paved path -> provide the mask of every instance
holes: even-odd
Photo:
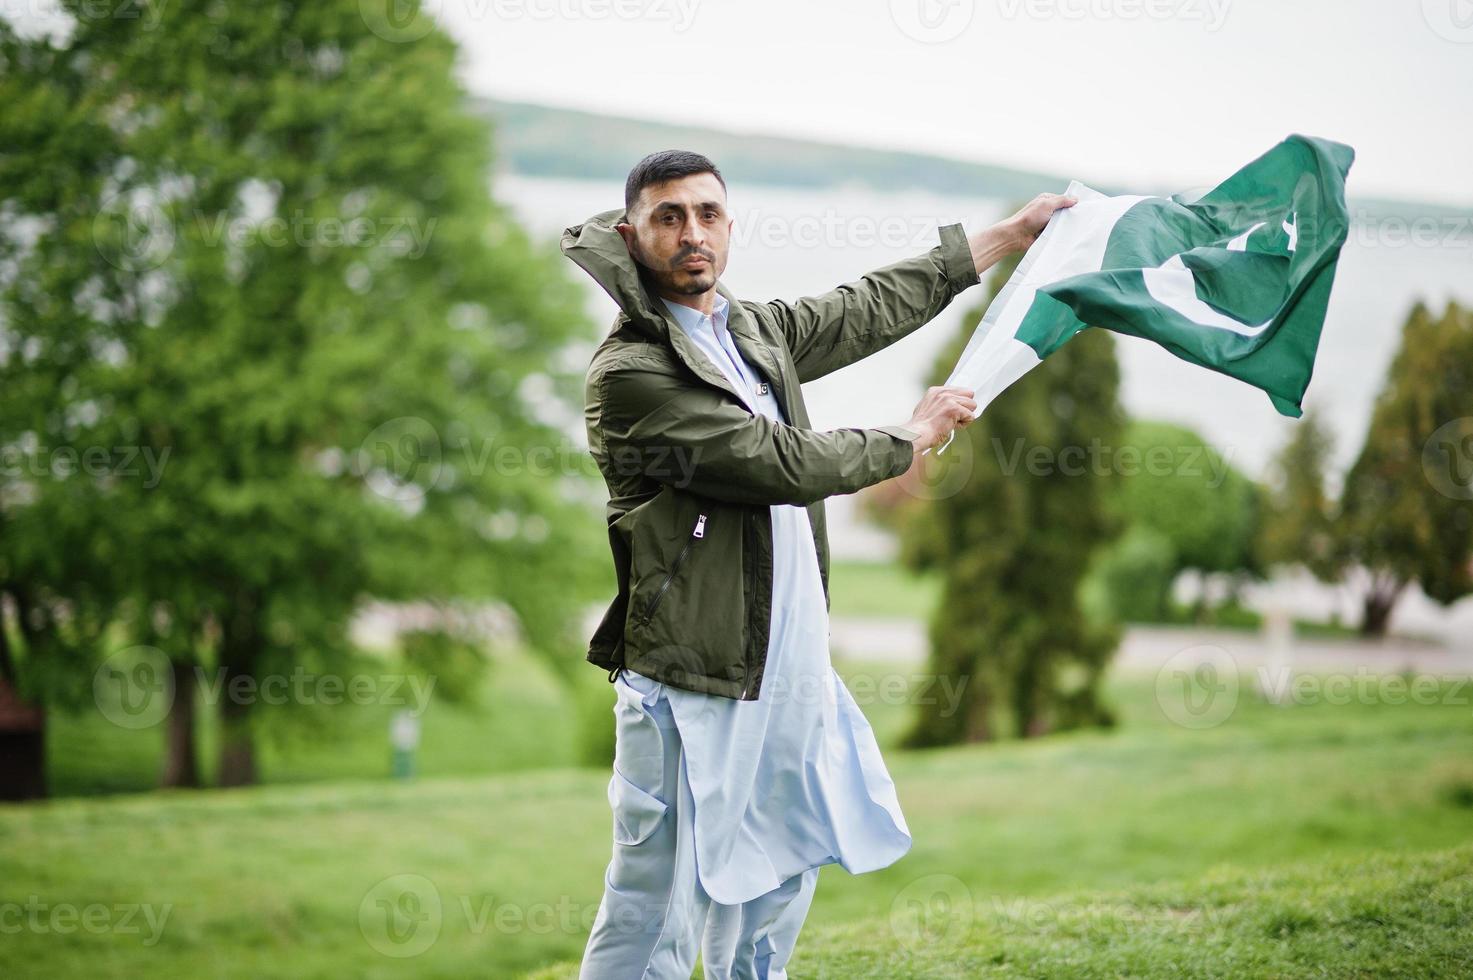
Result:
[[[1139,673],[1156,672],[1169,663],[1178,668],[1209,662],[1221,665],[1225,656],[1241,671],[1290,666],[1297,673],[1337,673],[1363,671],[1381,675],[1412,672],[1456,676],[1473,676],[1473,633],[1457,625],[1443,639],[1427,640],[1396,636],[1383,641],[1272,636],[1265,632],[1154,626],[1128,627],[1114,661],[1115,669]],[[831,619],[831,647],[835,655],[855,660],[922,666],[928,657],[927,623],[917,618],[866,618],[842,616]],[[397,630],[442,618],[443,611],[427,606],[383,606],[366,610],[354,624],[355,640],[370,648],[388,643]],[[486,607],[462,615],[459,623],[489,636],[514,635],[514,619],[507,610]],[[586,610],[583,635],[591,636],[604,610],[599,606]]]
[[[1182,666],[1221,659],[1225,651],[1242,671],[1288,664],[1297,672],[1341,672],[1361,669],[1374,673],[1398,673],[1409,670],[1427,674],[1473,675],[1473,645],[1452,647],[1441,643],[1394,637],[1380,643],[1349,639],[1294,638],[1283,644],[1262,632],[1169,627],[1135,626],[1127,629],[1115,660],[1116,669],[1153,673],[1169,662]],[[862,660],[880,660],[924,664],[928,647],[925,623],[918,620],[839,617],[831,621],[831,646],[836,654]]]

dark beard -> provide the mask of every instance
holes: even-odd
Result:
[[[654,286],[656,292],[687,296],[701,295],[713,288],[717,280],[714,254],[708,250],[689,248],[680,250],[671,260],[668,268],[660,269],[648,263],[641,249],[637,247],[631,251],[643,279]],[[679,268],[680,264],[695,254],[702,254],[712,262],[707,272],[702,274],[691,273]]]
[[[699,295],[710,290],[715,283],[716,277],[713,269],[709,274],[709,280],[692,275],[683,285],[674,280],[673,275],[663,283],[669,291],[681,295]]]

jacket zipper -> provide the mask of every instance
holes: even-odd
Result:
[[[704,537],[707,515],[700,514],[690,537],[673,563],[669,572],[647,607],[640,625],[648,625],[652,619],[657,607],[665,594],[673,583],[674,578],[680,567],[691,550],[695,539]]]
[[[755,531],[750,536],[747,552],[749,556],[749,571],[748,576],[750,601],[755,602],[756,577],[755,558],[749,543],[755,540]],[[748,652],[745,648],[742,652],[744,663],[744,676],[741,696],[742,700],[749,700],[752,666]],[[754,514],[749,523],[755,525],[757,519]]]

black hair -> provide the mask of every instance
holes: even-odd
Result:
[[[649,155],[640,160],[628,174],[625,187],[625,202],[626,212],[632,209],[644,187],[702,173],[712,173],[726,190],[724,179],[714,163],[706,156],[691,151],[677,150],[664,150]]]

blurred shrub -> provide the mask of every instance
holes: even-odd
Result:
[[[1112,545],[1100,552],[1082,587],[1082,600],[1090,617],[1096,621],[1115,622],[1162,622],[1170,617],[1171,590],[1178,564],[1176,549],[1168,536],[1154,528],[1139,524],[1130,527],[1126,533]]]
[[[489,660],[482,646],[443,630],[411,630],[399,636],[403,658],[409,667],[422,675],[435,681],[434,692],[436,697],[452,704],[475,707],[481,706]]]

